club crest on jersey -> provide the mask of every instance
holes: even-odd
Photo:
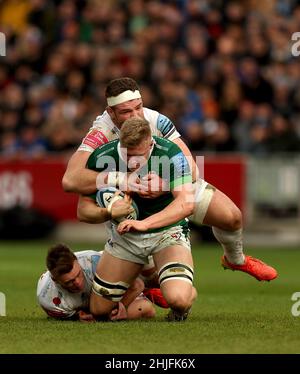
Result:
[[[179,240],[181,237],[181,233],[174,233],[170,235],[172,236],[171,237],[176,240]]]

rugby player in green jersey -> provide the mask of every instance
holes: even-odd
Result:
[[[188,162],[179,147],[172,142],[152,135],[148,122],[141,118],[132,118],[125,121],[120,132],[120,139],[101,146],[93,152],[88,161],[87,168],[102,172],[104,184],[110,173],[122,171],[135,180],[137,185],[151,173],[156,173],[164,183],[164,194],[153,199],[134,193],[132,197],[138,206],[140,216],[140,220],[131,221],[127,220],[118,225],[112,224],[112,232],[100,262],[97,266],[90,303],[90,310],[97,317],[109,314],[140,272],[143,266],[148,263],[148,256],[152,255],[158,272],[161,291],[171,309],[168,319],[181,321],[185,319],[196,296],[196,291],[193,285],[193,263],[190,245],[188,223],[186,217],[190,215],[194,208],[194,194],[191,174]],[[81,196],[78,208],[78,214],[81,219],[90,222],[102,222],[112,218],[106,208],[100,208],[95,205],[94,196]],[[130,197],[126,200],[130,203]]]

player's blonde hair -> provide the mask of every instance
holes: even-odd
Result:
[[[122,125],[120,132],[120,143],[123,148],[133,148],[139,145],[140,143],[148,138],[151,138],[151,131],[150,126],[148,121],[144,119],[136,117],[132,117],[134,118],[127,119]]]

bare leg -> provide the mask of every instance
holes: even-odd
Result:
[[[221,244],[224,250],[224,254],[229,261],[235,264],[243,264],[245,259],[243,252],[242,235],[242,215],[240,211],[230,198],[210,184],[207,184],[205,188],[201,188],[202,184],[201,179],[197,185],[198,191],[196,188],[196,205],[194,213],[190,218],[194,224],[211,226],[214,234],[219,243]],[[203,192],[198,193],[199,189]]]
[[[153,305],[149,300],[144,297],[138,297],[130,304],[127,310],[127,313],[128,319],[153,318],[155,315],[155,309]]]
[[[172,310],[182,315],[190,309],[194,300],[196,296],[196,291],[193,286],[191,281],[187,281],[187,279],[179,276],[177,279],[169,278],[168,280],[162,281],[160,287],[164,297]],[[181,246],[177,245],[178,246],[171,246],[153,254],[154,261],[156,265],[157,269],[161,270],[167,263],[172,262],[176,262],[187,265],[191,268],[193,268],[193,262],[191,252],[185,248]]]
[[[140,272],[142,265],[117,258],[104,251],[102,255],[100,260],[97,265],[96,274],[105,282],[114,284],[118,282],[122,282],[130,286],[136,278]],[[104,316],[108,315],[117,304],[117,302],[112,300],[105,293],[101,296],[93,291],[91,294],[90,301],[90,310],[93,315],[98,316]]]
[[[223,193],[210,185],[207,185],[200,197],[191,220],[198,224],[204,224],[212,227],[213,232],[217,240],[222,246],[224,250],[224,256],[222,256],[222,264],[224,268],[228,268],[232,270],[239,270],[247,273],[259,280],[265,280],[269,281],[277,278],[277,270],[257,259],[244,255],[243,250],[242,225],[242,214],[235,204]],[[199,186],[202,186],[200,180]]]

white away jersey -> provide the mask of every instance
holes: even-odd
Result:
[[[102,252],[98,252],[91,250],[76,252],[74,252],[83,271],[85,279],[85,287],[83,291],[79,293],[71,293],[55,283],[52,279],[49,270],[42,274],[38,282],[37,289],[37,299],[39,304],[49,316],[57,318],[70,318],[80,309],[89,309],[89,297],[91,292],[92,284],[97,264],[101,256]]]
[[[103,114],[97,117],[85,138],[83,140],[81,144],[78,149],[80,151],[86,151],[92,153],[95,149],[104,144],[115,139],[119,138],[119,129],[114,124],[109,115],[107,111],[104,111]],[[163,115],[156,111],[152,110],[148,108],[143,108],[144,114],[145,119],[149,122],[151,128],[152,134],[159,137],[163,137],[167,139],[172,141],[180,136],[173,123],[169,118]]]

